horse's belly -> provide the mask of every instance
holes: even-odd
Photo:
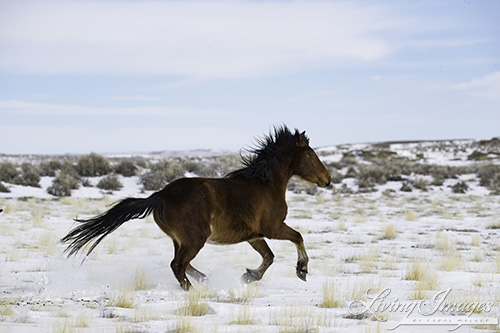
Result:
[[[227,244],[234,244],[249,240],[258,237],[258,235],[255,235],[247,230],[234,230],[227,228],[223,228],[219,229],[211,225],[210,227],[211,233],[208,239],[207,238],[207,243],[220,245]]]

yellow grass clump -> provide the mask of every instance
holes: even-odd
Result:
[[[109,307],[132,308],[134,307],[135,301],[135,293],[127,288],[123,288],[123,289],[112,292],[108,300],[107,306]]]
[[[338,308],[342,306],[342,302],[339,297],[335,290],[335,284],[334,280],[326,280],[323,285],[323,300],[321,304],[321,307],[326,308]]]

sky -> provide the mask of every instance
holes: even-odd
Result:
[[[145,0],[49,1],[0,0],[0,154],[120,153],[199,149],[239,150],[250,145],[276,125],[283,124],[307,133],[314,148],[346,143],[405,140],[472,138],[489,139],[500,134],[500,0],[441,0],[403,1],[399,0],[331,1],[228,1],[151,1]]]

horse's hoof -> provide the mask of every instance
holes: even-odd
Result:
[[[298,277],[302,280],[306,282],[306,277],[308,272],[307,270],[297,269],[297,271],[296,272]]]
[[[190,282],[187,280],[185,280],[181,282],[180,285],[185,291],[189,291],[192,286]]]
[[[261,279],[261,277],[258,271],[257,270],[249,269],[247,267],[247,272],[243,274],[241,278],[242,282],[247,283],[249,283],[257,281]]]

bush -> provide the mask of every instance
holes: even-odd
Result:
[[[336,170],[334,169],[328,171],[330,172],[332,179],[332,183],[336,184],[340,184],[344,178],[344,175]]]
[[[80,177],[78,174],[77,168],[76,167],[73,162],[67,160],[63,162],[61,166],[60,173],[73,176],[75,178],[78,180]]]
[[[39,170],[40,175],[42,176],[55,177],[58,170],[60,170],[62,165],[60,161],[56,160],[51,160],[53,161],[44,162],[40,163]]]
[[[141,176],[141,181],[143,185],[145,190],[149,190],[156,191],[161,189],[168,183],[177,178],[182,177],[185,173],[184,169],[180,163],[174,160],[164,160],[152,165],[151,170]]]
[[[480,185],[486,187],[491,190],[493,190],[496,188],[500,187],[500,165],[496,165],[490,164],[480,168],[478,172],[478,176],[480,180]]]
[[[365,184],[367,185],[363,187],[372,187],[376,184],[385,184],[389,178],[389,174],[387,168],[377,165],[359,165],[359,171],[357,175],[358,181],[361,188],[361,183]]]
[[[60,197],[63,196],[71,196],[71,189],[78,189],[78,178],[70,174],[60,173],[54,180],[51,186],[46,190],[49,194]]]
[[[123,186],[116,175],[112,174],[107,176],[100,180],[98,184],[97,185],[98,188],[105,190],[113,191],[121,189]]]
[[[235,155],[226,155],[208,159],[192,158],[180,161],[180,163],[185,170],[189,172],[193,173],[201,177],[222,177],[230,172],[242,167],[240,159]]]
[[[102,156],[95,153],[91,153],[90,155],[82,156],[77,164],[76,169],[79,175],[85,177],[90,177],[103,176],[107,174],[111,171],[111,167],[109,161]]]
[[[16,166],[12,163],[7,161],[0,163],[0,181],[3,181],[7,183],[12,183],[15,178],[19,175],[19,171],[18,171]]]
[[[4,184],[0,182],[0,193],[10,193],[10,189],[4,185]]]
[[[488,154],[486,153],[481,152],[476,150],[469,155],[467,159],[470,160],[479,161],[483,161],[488,159]]]
[[[461,194],[465,194],[468,189],[469,191],[469,187],[465,182],[461,181],[459,183],[458,181],[455,185],[451,186],[453,194],[454,193]]]
[[[136,175],[138,169],[132,161],[124,160],[123,159],[116,167],[115,165],[114,171],[118,174],[120,174],[125,177],[130,177]]]
[[[29,186],[36,187],[40,187],[40,174],[36,167],[28,163],[24,163],[21,165],[22,173],[15,177],[12,182],[17,185]]]
[[[400,191],[407,192],[412,192],[413,190],[412,186],[411,185],[408,181],[404,181],[406,182],[403,182],[402,187],[401,186]]]
[[[422,191],[427,191],[428,182],[424,179],[422,178],[418,178],[412,181],[411,182],[411,183],[413,187]]]

